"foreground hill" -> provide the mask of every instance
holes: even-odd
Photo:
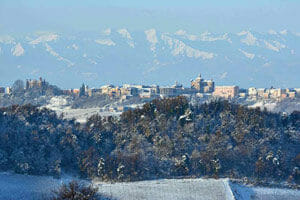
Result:
[[[225,101],[217,101],[195,106],[190,105],[184,97],[156,100],[145,104],[142,108],[122,113],[120,118],[95,116],[89,118],[85,124],[78,123],[73,120],[65,120],[62,116],[58,117],[54,111],[28,105],[24,106],[14,106],[0,109],[0,170],[12,170],[16,173],[60,176],[62,171],[75,173],[84,177],[95,178],[105,181],[131,181],[162,178],[185,177],[227,177],[243,179],[247,182],[258,184],[267,184],[271,182],[285,182],[292,187],[299,187],[300,175],[300,115],[298,111],[285,116],[256,109],[252,109]]]
[[[142,199],[149,200],[204,200],[246,200],[250,199],[255,200],[279,200],[283,199],[288,200],[300,199],[300,190],[246,186],[233,183],[227,179],[161,179],[161,180],[124,183],[117,183],[113,184],[94,181],[93,184],[99,188],[99,193],[109,197],[109,199],[125,200],[129,199],[134,200],[138,200]],[[53,190],[59,188],[62,183],[68,183],[73,178],[69,176],[58,179],[53,179],[52,177],[44,176],[38,176],[22,175],[7,173],[0,173],[0,199],[7,200],[38,200],[47,198]]]

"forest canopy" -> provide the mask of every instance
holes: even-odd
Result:
[[[130,181],[160,178],[189,177],[219,177],[244,178],[267,181],[277,180],[300,184],[300,111],[295,111],[289,115],[283,115],[243,106],[220,100],[198,105],[191,105],[186,98],[180,97],[156,100],[147,103],[141,108],[124,112],[119,118],[95,115],[89,118],[85,124],[81,124],[73,120],[67,120],[50,110],[30,105],[5,107],[0,109],[0,171],[12,170],[17,173],[60,176],[62,172],[75,173],[83,177],[96,178],[106,181]]]

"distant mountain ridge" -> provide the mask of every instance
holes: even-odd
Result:
[[[177,80],[188,86],[191,78],[195,77],[199,72],[203,73],[205,77],[214,79],[219,84],[233,84],[248,87],[252,86],[259,87],[295,87],[300,86],[300,81],[298,77],[300,73],[300,35],[286,30],[278,32],[271,30],[266,34],[248,30],[237,33],[225,33],[219,34],[206,32],[200,33],[189,33],[184,30],[179,30],[174,33],[161,32],[155,29],[136,31],[131,31],[124,28],[118,29],[107,29],[100,32],[73,33],[72,35],[63,33],[40,32],[29,34],[23,34],[16,37],[8,35],[0,35],[0,60],[1,84],[8,84],[17,78],[26,78],[42,76],[62,87],[70,88],[78,86],[84,82],[94,87],[109,83],[117,84],[132,83],[170,85]]]

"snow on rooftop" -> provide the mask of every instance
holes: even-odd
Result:
[[[19,43],[11,49],[11,51],[13,55],[19,57],[17,56],[22,56],[23,55],[25,51],[23,47],[22,47],[20,43]]]

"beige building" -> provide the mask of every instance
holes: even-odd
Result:
[[[257,95],[260,97],[264,97],[264,92],[265,94],[266,90],[265,88],[258,88],[257,91]]]
[[[215,85],[213,81],[211,80],[206,80],[202,79],[201,74],[200,73],[199,75],[196,79],[191,81],[191,88],[197,90],[197,92],[204,93],[210,93],[214,92]]]
[[[6,87],[6,94],[11,94],[11,88],[10,87]]]
[[[26,90],[30,89],[31,88],[36,88],[36,87],[40,88],[46,85],[46,82],[44,78],[44,81],[41,77],[37,80],[33,79],[35,80],[28,79],[30,80],[26,80]]]
[[[256,88],[253,87],[249,87],[251,88],[248,88],[248,95],[252,97],[255,96],[257,96],[257,92],[258,93]]]
[[[238,96],[239,92],[239,87],[237,86],[216,86],[214,91],[213,96],[227,98],[225,99],[230,99]]]
[[[282,95],[286,93],[285,90],[281,89],[282,88],[274,89],[276,88],[272,88],[269,90],[270,96],[270,98],[280,98],[285,95]]]

